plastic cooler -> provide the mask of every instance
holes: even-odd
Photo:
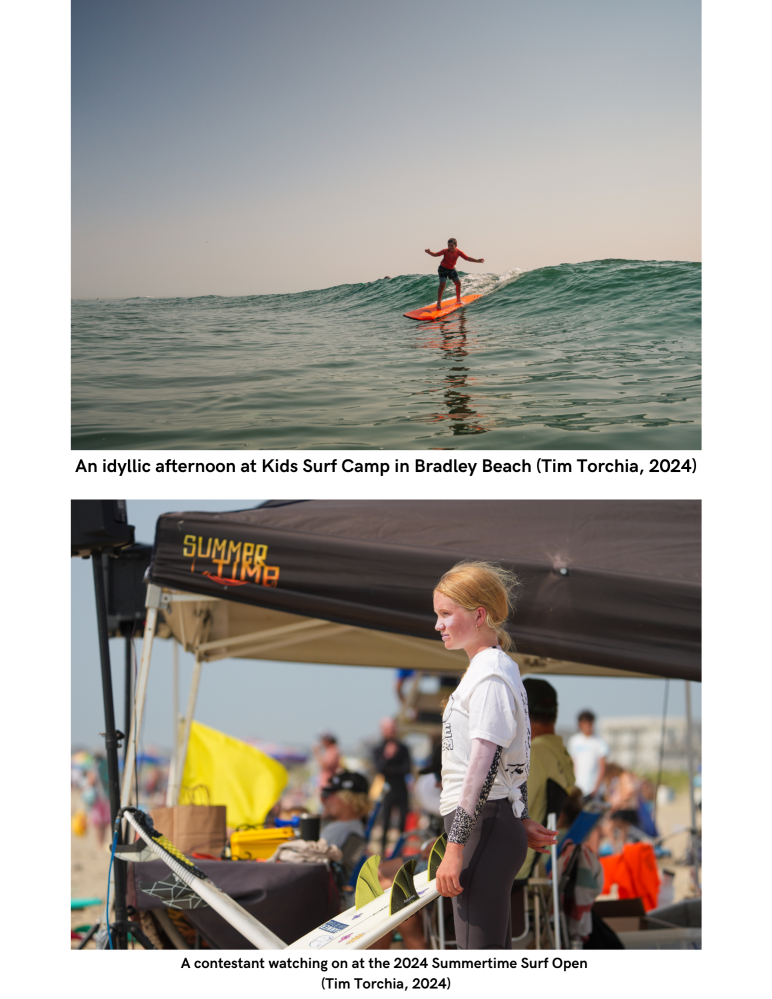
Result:
[[[230,841],[232,859],[247,860],[268,859],[274,853],[279,846],[294,838],[295,834],[294,829],[290,827],[282,827],[278,828],[255,829],[233,832]]]

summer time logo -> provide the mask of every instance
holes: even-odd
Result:
[[[192,535],[185,535],[183,542],[183,557],[191,559],[191,572],[200,574],[216,583],[229,586],[241,586],[249,583],[272,587],[277,587],[280,573],[280,567],[266,564],[268,545]]]

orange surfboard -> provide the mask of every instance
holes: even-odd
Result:
[[[404,316],[415,320],[435,320],[445,316],[481,297],[481,295],[475,294],[476,295],[462,296],[461,301],[461,305],[457,303],[455,298],[446,300],[442,302],[442,308],[438,310],[435,302],[434,303],[410,312],[405,313]]]

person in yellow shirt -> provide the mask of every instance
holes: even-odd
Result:
[[[547,681],[536,678],[527,678],[522,682],[527,694],[531,729],[530,769],[527,784],[529,814],[537,823],[546,824],[548,814],[552,812],[559,816],[569,793],[576,783],[571,759],[561,737],[554,732],[558,709],[557,692]],[[528,878],[539,854],[529,848],[525,861],[517,876],[517,881]]]

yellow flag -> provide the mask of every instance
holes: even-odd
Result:
[[[278,799],[287,782],[287,771],[282,765],[259,750],[239,740],[194,721],[191,726],[190,738],[182,782],[183,789],[189,790],[202,785],[208,790],[209,804],[227,806],[227,826],[234,827],[245,824],[260,824]],[[194,801],[204,803],[197,793]]]

